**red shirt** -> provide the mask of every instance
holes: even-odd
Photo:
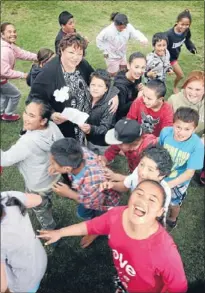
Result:
[[[172,106],[167,102],[163,102],[163,104],[159,111],[154,111],[150,108],[146,108],[146,107],[143,102],[143,97],[138,97],[140,98],[135,99],[131,106],[129,111],[127,115],[127,118],[131,119],[136,120],[141,124],[142,124],[144,132],[147,133],[151,133],[158,137],[161,131],[164,127],[171,126],[173,125],[173,113]]]
[[[109,235],[109,246],[111,247],[113,255],[113,261],[119,277],[126,290],[131,293],[134,292],[154,292],[158,293],[162,292],[177,293],[187,292],[187,282],[181,258],[174,242],[172,238],[160,224],[158,231],[145,240],[136,240],[129,237],[125,232],[122,223],[122,216],[126,206],[113,208],[101,216],[86,222],[88,234]]]
[[[141,144],[134,150],[125,152],[125,155],[127,158],[130,171],[133,172],[134,170],[138,165],[141,158],[141,154],[142,152],[147,146],[151,144],[155,145],[157,143],[157,139],[154,135],[148,134],[142,136],[143,139]],[[120,150],[119,146],[115,145],[111,145],[105,152],[104,155],[107,160],[107,161],[111,161],[119,154]]]

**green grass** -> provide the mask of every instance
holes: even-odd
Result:
[[[204,8],[204,1],[155,1],[46,1],[2,1],[2,21],[10,21],[16,25],[18,32],[18,45],[27,50],[36,51],[41,47],[46,47],[54,49],[54,39],[59,29],[57,19],[60,12],[68,9],[75,17],[77,30],[89,38],[90,42],[86,56],[87,60],[96,68],[105,68],[103,58],[95,44],[95,38],[98,32],[105,26],[109,24],[109,17],[112,11],[119,11],[128,15],[131,23],[145,34],[150,41],[154,33],[167,30],[173,25],[177,14],[186,8],[190,9],[193,17],[192,32],[192,38],[198,49],[196,57],[183,48],[180,58],[180,62],[185,74],[194,69],[203,70],[204,66],[204,18],[203,14]],[[100,238],[88,249],[82,250],[79,245],[80,238],[75,237],[64,239],[56,249],[47,248],[49,258],[48,269],[41,285],[39,293],[109,293],[113,292],[112,281],[113,270],[111,256],[104,237]],[[173,232],[173,236],[181,253],[190,287],[190,292],[204,292],[201,285],[205,282],[204,261],[204,190],[193,181],[181,211],[178,227]],[[79,222],[75,214],[76,205],[71,201],[55,196],[54,201],[54,216],[60,227]],[[24,184],[22,178],[15,167],[4,168],[4,172],[1,178],[1,190],[24,190]],[[1,148],[5,150],[11,146],[18,138],[19,131],[22,125],[22,121],[14,123],[1,123]],[[30,90],[22,79],[13,83],[22,91],[21,101],[17,112],[22,113],[24,106],[24,102]],[[136,42],[130,41],[128,48],[128,55],[134,51],[139,50],[145,54],[151,51],[151,45],[147,48],[141,48]],[[127,169],[126,164],[123,158],[118,158],[114,165],[115,170],[126,173]],[[30,69],[31,62],[17,61],[16,68],[26,72]],[[172,93],[173,77],[168,77],[167,85],[168,89],[167,98]],[[126,203],[128,195],[124,193],[122,203]],[[38,225],[32,216],[35,229]]]

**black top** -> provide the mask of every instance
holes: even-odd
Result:
[[[119,104],[117,112],[116,119],[117,121],[121,119],[126,116],[129,111],[131,105],[134,100],[137,96],[138,94],[138,90],[137,86],[141,83],[141,78],[138,79],[133,82],[127,79],[126,74],[126,72],[122,71],[116,75],[116,76],[114,80],[114,86],[116,86],[119,90],[119,95],[118,93],[119,100]]]
[[[174,27],[172,28],[166,32],[164,33],[167,35],[168,39],[168,46],[167,48],[170,54],[170,61],[173,61],[178,59],[181,50],[181,46],[182,46],[184,42],[187,48],[191,53],[195,54],[194,50],[196,50],[196,48],[194,44],[192,43],[191,38],[191,34],[190,29],[187,29],[184,33],[180,34],[175,33],[174,28]]]
[[[40,65],[34,64],[33,64],[29,73],[26,79],[27,85],[31,87],[38,74],[42,71],[42,67],[38,66]]]
[[[119,91],[116,87],[111,87],[107,93],[105,93],[103,97],[93,106],[89,117],[87,121],[85,122],[91,125],[91,130],[90,134],[87,135],[87,140],[96,145],[102,146],[106,146],[105,139],[105,135],[109,129],[113,127],[114,126],[115,118],[115,114],[111,113],[110,110],[110,105],[108,105],[109,101],[115,96],[118,95]]]
[[[73,105],[72,101],[74,97],[70,97],[62,102],[56,100],[54,93],[55,91],[60,89],[66,86],[66,83],[60,60],[60,56],[56,56],[43,67],[41,71],[36,78],[33,84],[29,96],[30,100],[33,93],[36,97],[48,101],[55,112],[62,112],[65,107],[74,107],[78,108],[78,104]],[[78,74],[85,82],[88,86],[90,75],[94,70],[84,58],[78,66],[77,65],[76,71]],[[67,121],[59,125],[59,127],[65,137],[75,137],[74,124],[68,121]],[[84,83],[79,82],[79,86]],[[84,101],[85,104],[90,101]],[[85,111],[81,108],[80,110]]]
[[[61,40],[66,34],[66,33],[61,30],[63,29],[60,29],[55,39],[55,53],[58,54],[59,54],[58,50],[59,44]],[[76,32],[76,30],[73,31]]]

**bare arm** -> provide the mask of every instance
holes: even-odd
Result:
[[[1,262],[1,291],[2,293],[5,292],[9,292],[7,291],[8,287],[7,280],[6,271],[5,264]]]
[[[26,201],[26,207],[28,208],[32,208],[37,206],[41,204],[42,200],[41,196],[37,194],[27,193],[25,193]]]
[[[172,188],[176,187],[176,186],[181,184],[188,180],[192,180],[191,179],[193,176],[195,172],[195,170],[191,170],[189,169],[187,170],[182,174],[176,178],[168,182],[167,182],[170,188]]]
[[[86,235],[88,234],[87,227],[85,222],[80,222],[82,223],[72,225],[58,230],[43,230],[39,231],[40,235],[36,237],[46,239],[48,241],[44,244],[47,245],[57,241],[63,237],[72,236],[81,236]]]

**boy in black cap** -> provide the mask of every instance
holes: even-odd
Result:
[[[59,24],[61,27],[61,28],[58,33],[55,40],[55,51],[57,55],[58,53],[58,48],[60,41],[66,34],[75,32],[75,24],[74,19],[72,14],[67,11],[62,11],[64,12],[61,12],[58,18]]]
[[[112,161],[115,157],[117,155],[122,151],[127,158],[130,171],[131,173],[136,168],[140,160],[140,155],[142,152],[148,145],[153,144],[153,145],[157,143],[157,139],[154,135],[150,134],[143,134],[141,126],[136,120],[131,120],[126,118],[120,120],[116,123],[115,128],[108,131],[105,137],[106,144],[112,145],[105,151],[104,157],[101,158],[106,163]]]

